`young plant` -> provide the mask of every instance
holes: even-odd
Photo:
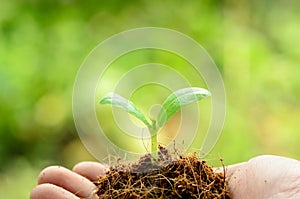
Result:
[[[211,95],[209,91],[202,88],[192,87],[189,88],[184,88],[176,91],[169,95],[165,101],[163,102],[162,107],[158,114],[157,119],[150,119],[151,121],[149,122],[139,109],[130,101],[115,93],[110,93],[106,95],[100,100],[100,104],[109,104],[115,107],[121,108],[122,109],[133,115],[144,123],[147,127],[149,131],[151,138],[151,152],[158,150],[157,137],[158,132],[167,122],[180,108],[184,106],[202,99],[203,98]]]

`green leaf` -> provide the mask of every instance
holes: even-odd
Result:
[[[106,95],[100,100],[100,104],[109,104],[115,107],[121,108],[122,109],[133,115],[137,118],[141,120],[148,128],[152,126],[150,124],[145,117],[137,107],[130,101],[119,95],[115,93],[109,93]]]
[[[202,99],[203,98],[211,95],[209,91],[205,89],[201,88],[193,87],[189,87],[191,88],[186,88],[175,91],[175,92],[168,96],[168,98],[163,102],[162,107],[158,115],[157,122],[158,120],[158,126],[160,127],[164,126],[167,121],[182,107],[189,104]]]

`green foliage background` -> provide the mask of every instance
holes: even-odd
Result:
[[[163,27],[177,30],[190,36],[200,43],[209,53],[215,61],[223,76],[227,93],[227,115],[222,135],[208,159],[217,162],[219,157],[223,157],[226,164],[244,161],[256,155],[270,153],[300,159],[299,143],[300,139],[299,128],[300,100],[300,11],[300,2],[295,0],[287,1],[283,0],[267,1],[228,0],[174,1],[148,1],[144,0],[122,1],[114,0],[110,1],[48,0],[0,0],[0,152],[0,197],[13,199],[28,197],[31,189],[35,186],[38,173],[43,167],[53,164],[60,164],[70,167],[80,160],[93,160],[79,140],[74,126],[71,107],[73,85],[77,71],[87,54],[100,42],[116,33],[133,28],[149,26]],[[174,60],[170,65],[178,63]]]

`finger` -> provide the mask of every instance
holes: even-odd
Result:
[[[55,185],[49,184],[41,184],[43,185],[38,185],[37,187],[33,189],[30,195],[30,199],[78,199],[80,198],[76,196],[70,192],[62,188]]]
[[[96,162],[80,162],[73,167],[73,171],[89,179],[94,182],[97,182],[99,176],[104,176],[107,168],[107,166],[101,164]]]
[[[52,166],[43,170],[40,174],[38,178],[38,184],[43,184],[48,183],[56,185],[65,189],[75,194],[80,197],[87,198],[93,198],[96,187],[93,183],[86,178],[65,168],[58,166]]]
[[[243,163],[239,163],[231,165],[230,165],[223,167],[213,168],[214,172],[218,173],[222,173],[224,172],[224,168],[225,168],[225,172],[226,176],[230,178],[233,174],[234,173],[238,170],[243,166],[245,165],[245,162],[241,162]]]
[[[246,163],[244,162],[240,162],[242,163],[232,164],[227,166],[221,167],[213,168],[214,172],[219,173],[223,173],[224,171],[224,167],[227,174],[228,173],[233,173],[238,169]]]

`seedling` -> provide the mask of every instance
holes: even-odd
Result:
[[[201,88],[193,87],[188,88],[184,88],[176,91],[169,95],[163,103],[156,120],[151,118],[149,122],[139,109],[130,101],[119,95],[115,93],[110,93],[106,95],[100,100],[100,104],[109,104],[115,107],[121,108],[122,109],[133,115],[144,123],[148,129],[151,137],[151,152],[155,152],[158,148],[157,139],[158,132],[176,112],[184,106],[192,103],[202,99],[203,98],[211,95],[209,91],[205,89]]]

